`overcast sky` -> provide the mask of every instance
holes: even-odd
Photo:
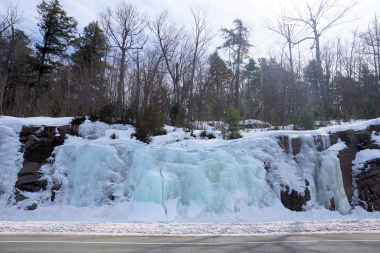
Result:
[[[305,6],[306,0],[126,0],[126,2],[134,4],[142,11],[153,17],[162,11],[166,9],[173,20],[181,24],[191,24],[189,6],[199,6],[207,8],[211,18],[214,20],[216,29],[223,27],[232,28],[232,22],[235,18],[239,18],[246,22],[252,29],[251,42],[255,47],[251,52],[252,57],[266,56],[268,51],[277,46],[275,41],[282,41],[280,37],[269,31],[263,25],[263,19],[274,20],[283,8],[290,13],[294,7],[301,6]],[[329,38],[340,36],[344,38],[349,37],[352,31],[356,28],[360,31],[364,31],[370,20],[372,20],[376,11],[380,16],[380,0],[358,0],[358,4],[349,14],[345,20],[349,20],[358,18],[358,20],[338,26],[332,29],[322,40]],[[60,0],[60,3],[67,12],[69,16],[75,17],[79,24],[78,29],[79,33],[90,22],[96,19],[97,14],[108,7],[114,8],[120,1],[118,0],[107,1],[101,0]],[[19,27],[25,30],[34,39],[38,39],[39,35],[37,27],[37,11],[36,6],[43,0],[18,0],[19,10],[23,11],[24,21]],[[4,7],[7,3],[11,2],[15,4],[17,0],[0,0],[0,13],[3,15]],[[312,3],[319,0],[307,0]],[[214,46],[218,46],[218,40],[217,39]],[[341,0],[342,4],[349,0]]]

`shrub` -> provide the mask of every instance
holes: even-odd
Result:
[[[134,135],[136,139],[146,143],[150,143],[151,139],[150,136],[165,135],[167,131],[163,128],[164,126],[164,122],[163,118],[159,113],[153,106],[150,106],[138,117],[137,122],[135,127],[136,131]]]
[[[313,117],[311,113],[306,109],[303,109],[299,115],[298,114],[297,121],[297,125],[305,130],[313,130],[314,128],[315,122]]]
[[[207,136],[207,135],[205,130],[201,132],[200,137],[202,138],[206,138]]]
[[[96,122],[99,118],[97,115],[93,114],[92,113],[89,117],[89,120],[92,122]]]
[[[228,140],[241,138],[242,137],[240,133],[239,132],[240,128],[239,127],[239,121],[241,120],[240,113],[238,109],[232,106],[230,106],[227,111],[227,116],[223,121],[224,123],[228,125],[228,129],[226,129],[223,131],[221,132],[224,132],[223,137]]]
[[[208,139],[215,139],[216,137],[211,133],[207,135]]]
[[[173,126],[183,126],[185,125],[186,117],[186,112],[185,108],[178,103],[175,103],[170,109],[169,116],[170,120],[170,124]]]
[[[115,117],[116,109],[114,104],[108,103],[110,104],[106,104],[100,108],[99,113],[99,119],[100,121],[108,124],[112,124],[113,122],[113,118]]]
[[[117,137],[118,136],[114,133],[109,137],[112,139],[116,139]]]
[[[71,122],[72,125],[79,125],[83,123],[86,119],[86,117],[84,116],[76,116],[78,117],[74,117]]]

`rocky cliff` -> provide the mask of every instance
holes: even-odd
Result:
[[[360,205],[365,209],[369,211],[380,211],[380,159],[376,159],[366,162],[363,167],[357,169],[361,171],[358,175],[353,175],[353,162],[358,152],[364,150],[378,150],[380,155],[380,147],[371,137],[372,135],[379,136],[380,130],[380,125],[370,125],[367,129],[360,131],[347,130],[329,134],[330,145],[336,144],[339,139],[345,143],[347,147],[339,152],[338,156],[342,173],[343,184],[348,200],[351,205]],[[302,207],[310,200],[310,192],[308,188],[303,192],[290,191],[285,185],[285,190],[281,192],[281,200],[285,207],[294,211],[302,211]],[[295,138],[289,139],[289,136],[279,136],[279,145],[284,149],[287,154],[291,152],[294,156],[299,153],[301,146],[301,138]],[[319,135],[314,136],[314,141],[317,147],[318,151],[322,151],[327,147],[323,147],[322,137]],[[359,200],[353,201],[353,194],[354,182],[356,182]],[[335,210],[334,199],[331,199],[331,209]]]

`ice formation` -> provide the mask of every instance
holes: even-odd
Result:
[[[130,138],[134,130],[131,126],[109,126],[105,124],[87,122],[80,127],[80,137],[69,136],[64,145],[56,147],[50,163],[43,166],[41,170],[48,183],[46,193],[32,193],[28,195],[29,201],[38,202],[39,209],[71,206],[77,208],[102,208],[117,210],[124,221],[179,221],[194,220],[207,214],[242,213],[253,208],[255,210],[273,208],[279,209],[281,192],[285,187],[303,194],[308,186],[311,199],[304,208],[308,211],[324,208],[329,209],[333,198],[337,209],[341,215],[349,214],[351,209],[344,190],[339,162],[337,155],[345,146],[341,141],[331,147],[328,136],[322,134],[322,151],[318,151],[312,135],[306,132],[295,136],[293,132],[279,132],[289,136],[290,142],[292,138],[301,138],[300,153],[293,155],[291,143],[288,154],[279,144],[276,133],[264,133],[246,134],[243,139],[228,141],[219,138],[212,140],[193,139],[181,129],[172,128],[167,136],[156,137],[150,146]],[[0,125],[0,166],[4,172],[0,173],[0,198],[4,201],[6,195],[11,193],[21,165],[18,137],[14,130]],[[57,188],[54,203],[40,196]],[[109,138],[114,132],[117,138]]]
[[[9,197],[9,195],[12,191],[17,180],[17,175],[22,166],[22,155],[19,151],[20,146],[19,137],[11,128],[4,126],[0,126],[0,167],[1,171],[0,176],[0,200],[5,198],[3,196]]]

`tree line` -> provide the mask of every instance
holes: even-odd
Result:
[[[109,8],[99,13],[97,19],[84,27],[83,31],[77,31],[77,21],[66,12],[57,0],[43,1],[37,5],[40,40],[32,41],[24,30],[18,29],[23,19],[17,7],[11,4],[5,6],[5,12],[0,21],[0,115],[26,116],[67,116],[84,115],[110,122],[133,123],[147,121],[153,118],[157,121],[182,126],[197,120],[208,121],[218,121],[226,118],[229,108],[236,108],[243,119],[259,119],[275,125],[282,125],[294,122],[301,113],[306,111],[317,120],[371,118],[380,116],[380,23],[377,16],[361,31],[353,31],[352,38],[345,40],[340,39],[324,40],[324,33],[345,20],[346,14],[355,6],[355,2],[341,4],[337,1],[320,0],[317,5],[307,4],[291,15],[284,12],[277,19],[266,22],[266,27],[283,38],[282,51],[275,57],[253,59],[249,53],[253,44],[249,38],[252,31],[242,19],[235,19],[229,28],[215,29],[205,9],[191,8],[192,25],[188,27],[181,26],[172,20],[168,12],[164,11],[155,17],[149,17],[132,4],[121,2],[114,8]],[[297,47],[308,41],[312,42],[312,57],[302,55]],[[217,48],[211,48],[216,36],[221,36],[223,43]]]

